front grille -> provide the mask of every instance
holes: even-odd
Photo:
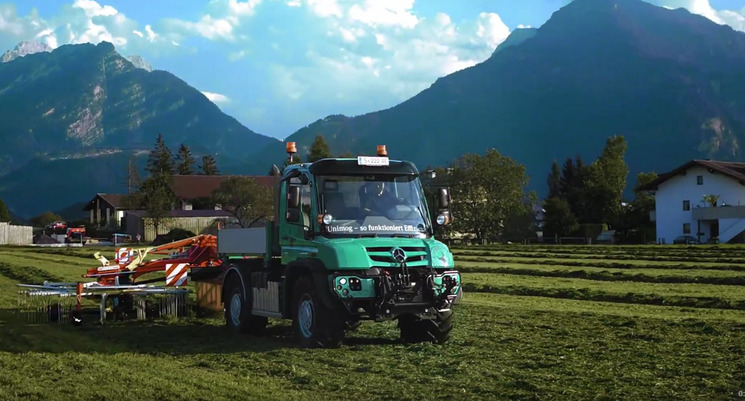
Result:
[[[397,247],[367,247],[366,250],[369,257],[372,261],[385,265],[398,264],[399,262],[394,259],[392,252]],[[419,247],[406,246],[402,247],[398,247],[406,253],[406,258],[405,262],[407,265],[411,264],[417,266],[422,265],[426,265],[427,258],[426,257],[426,247]]]

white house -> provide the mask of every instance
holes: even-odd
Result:
[[[702,242],[706,242],[713,238],[718,239],[720,243],[735,242],[740,243],[745,242],[745,171],[745,163],[704,160],[692,160],[670,172],[662,174],[653,182],[640,188],[655,192],[655,210],[650,217],[656,222],[657,238],[659,243],[671,244],[676,237],[683,235],[690,235],[697,238]]]

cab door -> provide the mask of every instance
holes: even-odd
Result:
[[[283,182],[283,191],[284,196],[283,203],[284,214],[279,217],[284,219],[279,235],[282,251],[281,255],[282,263],[286,264],[298,259],[314,257],[317,251],[311,240],[312,234],[316,225],[315,220],[316,215],[313,208],[311,182],[307,175],[302,173]]]

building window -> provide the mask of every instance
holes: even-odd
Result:
[[[683,211],[690,211],[690,201],[688,200],[683,200]]]
[[[683,234],[690,234],[690,223],[684,223],[683,226]]]
[[[703,177],[704,176],[701,175],[697,176],[697,185],[703,185]]]

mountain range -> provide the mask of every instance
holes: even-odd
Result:
[[[24,46],[0,66],[0,141],[4,146],[0,147],[0,196],[16,214],[30,216],[56,206],[60,207],[92,197],[98,192],[122,192],[126,190],[126,177],[129,159],[134,159],[142,166],[142,159],[154,145],[157,134],[162,134],[167,145],[175,152],[181,143],[187,144],[196,156],[207,154],[216,155],[222,166],[245,165],[244,160],[268,145],[280,141],[253,132],[223,112],[200,92],[167,71],[148,71],[142,62],[137,66],[117,53],[111,43],[103,42],[97,45],[87,44],[62,46],[52,51]]]
[[[531,180],[530,188],[544,194],[550,163],[579,155],[588,163],[600,154],[608,136],[623,135],[629,144],[626,159],[632,173],[628,181],[633,186],[636,171],[668,171],[691,159],[741,160],[745,123],[745,34],[682,9],[668,10],[637,0],[576,0],[557,11],[538,29],[517,29],[483,62],[439,79],[428,88],[394,107],[354,117],[333,115],[317,120],[285,139],[298,142],[301,152],[306,152],[316,135],[323,135],[333,153],[370,154],[378,144],[386,144],[392,157],[411,160],[421,168],[450,164],[464,153],[481,153],[492,147],[525,165]],[[0,196],[16,214],[27,216],[90,198],[97,192],[126,192],[126,163],[133,157],[146,155],[160,132],[172,150],[186,142],[196,154],[218,154],[224,172],[262,174],[285,157],[282,142],[255,133],[220,111],[198,91],[168,72],[139,69],[107,43],[95,45],[67,45],[50,52],[28,54],[0,65],[0,141],[8,145],[0,149]]]
[[[626,158],[632,173],[643,171],[668,171],[693,158],[731,160],[741,159],[745,127],[745,34],[682,9],[668,10],[637,0],[576,0],[554,13],[539,29],[517,30],[484,62],[439,79],[425,90],[395,107],[351,118],[337,115],[318,120],[287,138],[307,146],[318,133],[324,135],[333,152],[369,152],[379,143],[388,145],[389,153],[412,160],[420,167],[448,164],[465,152],[483,153],[487,148],[493,148],[525,165],[531,178],[531,188],[545,194],[547,176],[551,163],[579,155],[588,163],[600,154],[608,136],[623,135],[629,144]],[[634,185],[634,175],[630,175],[628,182]]]

